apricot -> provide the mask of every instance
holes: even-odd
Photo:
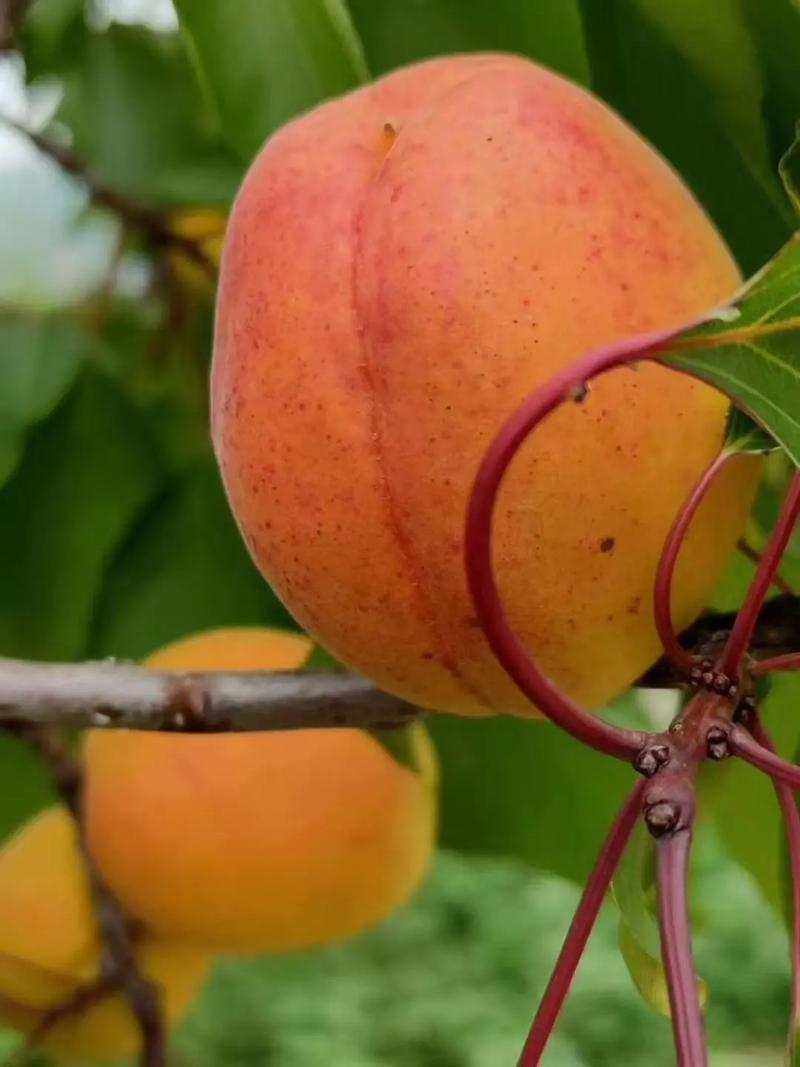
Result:
[[[487,443],[523,398],[564,366],[597,345],[637,332],[678,325],[731,294],[740,278],[727,248],[686,187],[654,150],[597,98],[537,64],[507,55],[469,55],[422,62],[317,108],[275,133],[255,160],[239,193],[227,229],[218,297],[212,382],[212,437],[229,499],[254,561],[300,623],[343,661],[414,704],[457,713],[535,712],[497,665],[475,620],[463,570],[463,526],[469,490]],[[594,708],[631,683],[660,653],[649,599],[660,550],[676,510],[723,440],[727,403],[710,388],[657,365],[602,377],[582,404],[566,405],[537,432],[510,472],[499,502],[496,543],[498,581],[513,625],[549,676],[574,698]],[[677,577],[673,611],[679,627],[696,617],[723,569],[751,505],[759,461],[736,459],[723,476],[695,522]]]
[[[87,772],[86,816],[89,846],[104,877],[130,912],[161,933],[192,938],[222,951],[275,952],[315,946],[348,937],[379,921],[407,899],[420,882],[432,854],[436,820],[434,753],[422,725],[413,725],[408,736],[412,767],[402,765],[370,734],[352,729],[188,736],[114,731],[89,733],[85,749]],[[235,628],[202,633],[168,646],[145,661],[158,669],[256,670],[300,668],[314,646],[304,636],[267,629]]]
[[[26,1033],[34,1032],[49,1010],[67,1001],[78,989],[99,977],[101,947],[86,869],[80,853],[74,821],[64,808],[52,807],[30,820],[0,850],[0,1021]],[[80,1012],[66,1016],[43,1036],[40,1044],[54,1057],[69,1059],[107,1059],[131,1055],[140,1047],[140,1033],[127,1003],[121,994],[108,994]],[[167,1022],[178,1022],[208,972],[209,955],[195,946],[160,939],[145,933],[137,948],[141,972],[161,989]]]

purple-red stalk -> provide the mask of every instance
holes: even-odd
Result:
[[[731,752],[765,773],[775,781],[783,783],[794,790],[800,789],[800,767],[786,760],[757,742],[742,726],[734,725],[730,732],[730,744]]]
[[[659,562],[654,587],[653,601],[654,617],[659,636],[666,655],[678,670],[688,676],[693,664],[690,654],[682,647],[673,624],[671,606],[671,593],[675,570],[680,551],[694,517],[715,478],[730,457],[730,453],[721,451],[712,461],[697,481],[676,517],[665,542]]]
[[[790,1018],[787,1036],[787,1063],[793,1063],[792,1051],[796,1043],[796,1034],[800,1018],[800,814],[797,807],[793,788],[773,778],[774,787],[783,818],[790,866],[792,893],[791,976],[791,999]],[[751,728],[755,740],[771,753],[776,752],[773,742],[757,715]]]
[[[550,719],[578,740],[604,753],[628,760],[634,759],[647,739],[643,733],[617,728],[588,713],[564,695],[540,670],[514,632],[503,608],[494,573],[491,546],[493,518],[499,490],[506,472],[524,441],[537,425],[564,402],[582,395],[588,382],[606,372],[645,357],[652,358],[680,331],[670,330],[641,335],[597,349],[559,372],[527,398],[503,425],[486,452],[477,474],[468,505],[465,534],[465,564],[471,596],[488,642],[498,660],[523,693]]]
[[[518,1067],[537,1067],[554,1028],[612,879],[642,808],[642,796],[647,782],[638,783],[621,808],[602,846],[594,867],[587,881],[580,901],[540,1004],[518,1063]]]
[[[800,670],[800,653],[790,653],[755,662],[751,667],[750,672],[753,677],[761,677],[770,673]]]
[[[706,1067],[708,1061],[703,1021],[692,951],[687,892],[689,858],[692,838],[691,825],[658,839],[656,847],[659,917],[663,958],[668,987],[673,1031],[678,1059],[678,1067]]]
[[[731,677],[736,677],[740,671],[742,660],[750,643],[758,616],[778,568],[781,558],[792,533],[800,511],[800,473],[796,473],[792,480],[768,544],[763,554],[742,606],[735,621],[721,660],[720,669]]]

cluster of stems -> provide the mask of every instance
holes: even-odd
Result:
[[[772,778],[784,820],[793,881],[792,996],[789,1042],[793,1041],[800,1010],[800,819],[793,792],[800,787],[800,768],[780,758],[758,717],[752,680],[773,671],[800,669],[800,652],[754,661],[748,654],[760,612],[800,512],[800,473],[791,482],[769,542],[760,560],[744,601],[715,659],[694,657],[675,632],[671,612],[673,578],[680,550],[697,510],[730,454],[724,449],[705,470],[682,507],[665,541],[654,584],[653,607],[657,628],[674,678],[681,680],[692,695],[666,732],[624,730],[588,714],[548,680],[516,635],[505,612],[493,569],[492,544],[493,515],[502,480],[523,442],[548,415],[564,402],[584,402],[590,381],[605,373],[644,360],[659,360],[676,331],[638,336],[597,350],[566,368],[533,393],[506,422],[488,449],[475,480],[466,519],[465,560],[469,586],[479,619],[495,655],[522,692],[551,720],[580,741],[603,753],[629,762],[640,777],[608,833],[584,891],[520,1057],[519,1067],[535,1067],[541,1060],[616,869],[639,817],[656,840],[658,911],[664,967],[668,988],[678,1067],[707,1067],[707,1047],[693,959],[686,884],[695,815],[695,780],[702,762],[738,756]]]

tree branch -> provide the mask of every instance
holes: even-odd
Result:
[[[174,673],[156,672],[131,664],[106,661],[76,664],[36,663],[0,658],[0,726],[57,724],[66,727],[118,727],[148,730],[169,730],[190,733],[289,729],[323,727],[397,728],[422,716],[421,710],[380,690],[360,677],[349,673],[319,672]]]
[[[217,273],[216,265],[205,252],[201,241],[176,232],[170,227],[169,220],[162,211],[140,202],[105,184],[93,174],[88,164],[70,148],[60,144],[4,114],[0,114],[0,122],[28,139],[33,146],[53,161],[67,174],[83,182],[93,204],[110,211],[117,216],[126,229],[139,231],[156,248],[170,247],[181,252],[195,263],[214,281]],[[0,0],[1,4],[9,0]]]
[[[69,1000],[56,1006],[44,1016],[41,1024],[31,1036],[31,1044],[68,1016],[88,1009],[96,1000],[117,989],[124,994],[141,1033],[140,1067],[165,1067],[166,1035],[159,991],[140,971],[136,955],[136,937],[134,928],[114,894],[106,884],[93,860],[86,840],[82,806],[83,788],[83,772],[81,764],[74,758],[60,730],[42,726],[26,726],[14,731],[31,745],[47,768],[62,801],[76,822],[81,850],[89,879],[103,951],[98,979],[77,990]]]

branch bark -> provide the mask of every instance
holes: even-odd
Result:
[[[193,733],[335,727],[396,728],[420,717],[423,711],[388,694],[358,676],[349,673],[321,672],[174,673],[152,671],[132,664],[107,661],[75,664],[38,663],[0,658],[0,726],[39,725],[55,724],[75,728],[126,728]]]

